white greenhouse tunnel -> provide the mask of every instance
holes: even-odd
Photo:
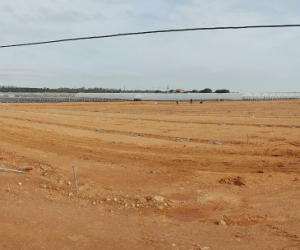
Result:
[[[238,93],[163,93],[24,93],[0,92],[0,102],[86,102],[117,101],[190,101],[191,99],[194,101],[216,101],[214,100],[230,101],[273,100],[277,100],[300,99],[300,92],[284,92],[260,93],[256,92]]]

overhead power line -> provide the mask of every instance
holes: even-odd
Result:
[[[107,35],[95,36],[84,37],[72,38],[61,39],[57,40],[53,40],[38,42],[25,43],[17,44],[4,45],[0,46],[0,48],[18,47],[23,46],[38,45],[54,43],[67,42],[71,41],[86,40],[97,39],[115,37],[125,36],[142,35],[158,33],[179,32],[193,31],[214,30],[225,30],[246,29],[268,28],[281,28],[296,27],[300,27],[300,24],[287,24],[283,25],[266,25],[244,26],[239,26],[219,27],[193,28],[177,29],[159,30],[147,31],[139,32],[123,33]]]

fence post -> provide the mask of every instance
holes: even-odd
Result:
[[[76,192],[77,194],[79,192],[77,183],[77,179],[76,175],[75,166],[73,166],[74,178],[75,182]]]

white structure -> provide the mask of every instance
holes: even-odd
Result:
[[[184,101],[189,101],[191,98],[195,101],[219,100],[243,100],[243,93],[176,93],[178,94],[172,93],[79,93],[75,94],[76,98],[89,98],[93,99],[114,100],[131,100],[138,99],[144,101],[177,101],[175,100]]]
[[[192,99],[194,101],[208,101],[221,100],[232,101],[236,100],[239,101],[246,100],[250,101],[261,100],[277,100],[300,99],[300,92],[266,93],[254,93],[248,92],[250,93],[176,93],[118,93],[61,93],[0,93],[0,102],[91,102],[114,101],[132,101],[136,100],[147,101],[188,101]]]
[[[300,93],[298,92],[272,92],[258,93],[260,92],[254,93],[249,92],[243,94],[243,100],[277,100],[296,99],[300,99]]]

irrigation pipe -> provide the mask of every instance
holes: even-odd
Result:
[[[0,168],[2,171],[10,172],[23,173],[24,173],[26,172],[22,170],[8,169],[3,166]]]

